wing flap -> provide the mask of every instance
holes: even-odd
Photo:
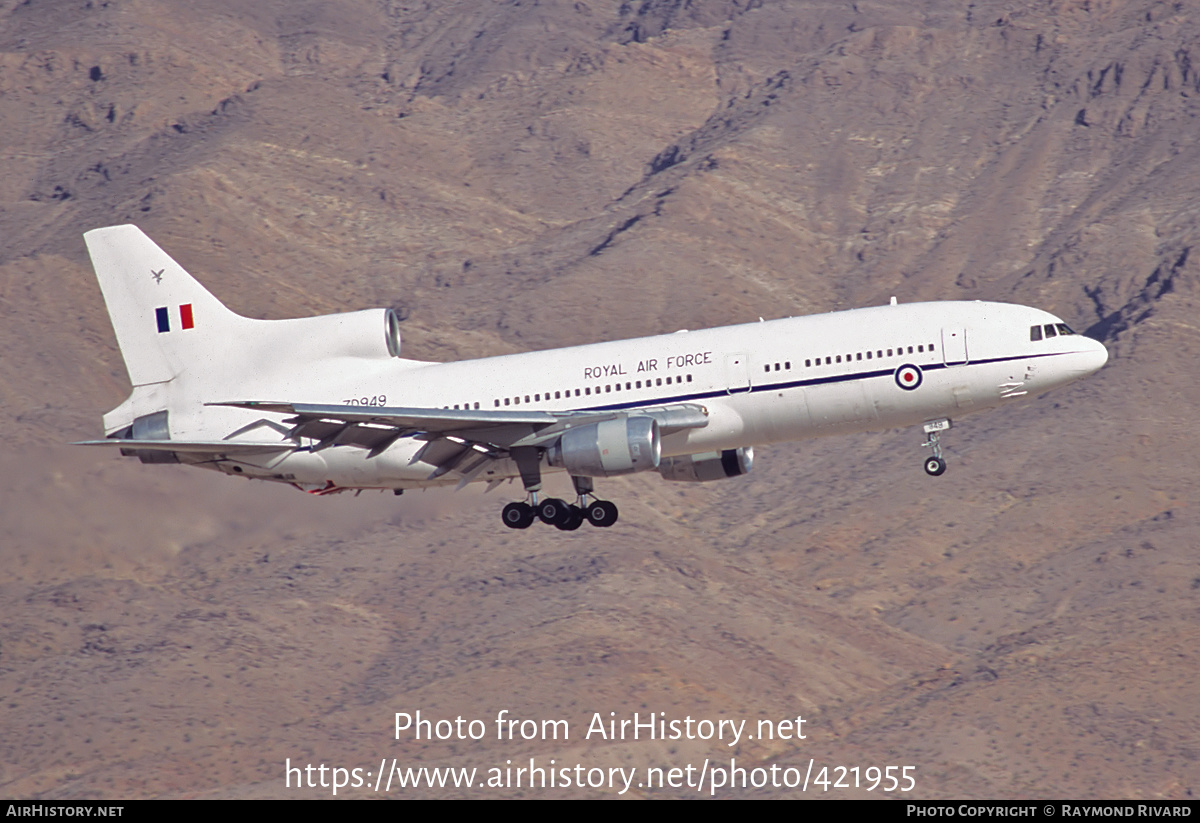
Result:
[[[553,411],[468,410],[403,407],[368,407],[349,405],[296,404],[265,401],[232,401],[206,404],[294,415],[292,435],[322,439],[333,433],[341,423],[369,424],[416,433],[445,434],[469,433],[478,434],[492,428],[548,427],[561,424],[565,428],[575,425],[634,415],[653,417],[666,433],[686,428],[699,428],[708,424],[708,410],[702,405],[690,403],[635,408]]]
[[[624,417],[641,416],[654,418],[664,434],[708,425],[709,412],[703,405],[688,403],[660,406],[610,409],[550,411],[533,410],[523,411],[419,408],[411,407],[367,407],[352,405],[299,404],[267,401],[232,401],[211,404],[293,416],[284,421],[294,426],[288,433],[291,438],[308,438],[318,441],[314,450],[339,445],[349,445],[367,449],[373,458],[401,437],[414,436],[438,446],[435,454],[422,449],[420,458],[440,466],[461,453],[464,446],[474,444],[502,450],[518,447],[548,445],[570,428]]]
[[[449,433],[464,429],[508,425],[550,425],[571,412],[466,410],[404,407],[370,407],[346,405],[297,404],[260,401],[235,401],[206,404],[250,409],[260,411],[295,415],[299,424],[306,425],[309,421],[334,420],[351,423],[377,424],[395,428],[434,433]]]

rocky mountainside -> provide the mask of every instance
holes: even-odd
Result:
[[[0,525],[0,790],[17,797],[327,796],[329,789],[287,789],[285,761],[377,769],[383,757],[408,765],[502,767],[505,761],[670,768],[736,759],[744,767],[915,766],[915,797],[1191,797],[1200,787],[1196,628],[1200,613],[1200,494],[1195,479],[1200,228],[1200,20],[1191,4],[1142,0],[1010,0],[829,3],[792,0],[405,2],[398,0],[0,0],[0,395],[6,415]],[[1094,378],[1021,406],[955,422],[944,478],[923,475],[919,432],[909,430],[761,448],[751,477],[692,488],[638,475],[602,484],[623,512],[615,529],[502,531],[496,510],[518,490],[331,499],[73,448],[130,389],[80,235],[90,228],[134,221],[237,312],[280,318],[390,305],[404,316],[405,356],[449,360],[901,301],[985,298],[1041,306],[1105,342],[1112,359]],[[595,713],[748,720],[805,717],[804,741],[612,741],[582,737]],[[425,717],[568,719],[570,740],[395,740],[393,714],[420,709]],[[614,796],[610,789],[409,789],[391,796]],[[814,794],[769,787],[719,790],[717,796]],[[633,796],[695,795],[694,789],[632,787]],[[878,797],[861,786],[828,794]]]

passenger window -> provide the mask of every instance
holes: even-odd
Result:
[[[837,355],[836,357],[836,361],[837,363],[841,363],[842,361],[842,357],[841,355]]]
[[[693,375],[689,374],[687,376],[687,382],[692,382],[692,376]]]
[[[856,354],[856,360],[861,362],[862,358],[862,354],[861,352]]]
[[[770,372],[770,364],[764,364],[764,372]]]
[[[866,354],[868,360],[872,359],[872,352],[868,351]]]
[[[923,353],[924,351],[924,347],[923,345],[919,345],[918,348],[918,352]]]
[[[656,380],[656,384],[657,386],[661,386],[662,384],[662,378],[657,378]]]
[[[811,360],[806,358],[805,363],[805,367],[811,367]]]
[[[790,361],[785,361],[784,366],[785,370],[790,370],[791,366]]]

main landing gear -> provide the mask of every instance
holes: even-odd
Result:
[[[942,453],[940,442],[940,433],[951,428],[951,423],[950,419],[943,418],[938,420],[930,421],[924,424],[924,431],[928,438],[922,446],[932,448],[932,455],[924,460],[924,471],[931,476],[940,476],[946,471],[947,465]]]
[[[582,525],[584,518],[583,509],[556,498],[547,498],[539,501],[536,492],[531,492],[530,497],[531,502],[515,502],[507,504],[503,509],[502,518],[506,526],[516,529],[528,528],[537,519],[549,525],[553,525],[561,530],[568,531],[576,530]]]
[[[537,519],[564,531],[577,530],[585,520],[597,527],[609,527],[616,523],[618,516],[617,506],[612,502],[595,499],[592,477],[571,476],[578,501],[574,505],[557,498],[538,499],[541,488],[540,455],[535,448],[514,449],[510,452],[520,471],[527,495],[527,502],[513,502],[505,506],[502,512],[502,520],[507,527],[515,529],[526,529]]]
[[[617,506],[613,502],[593,499],[584,500],[591,495],[580,495],[578,504],[571,504],[556,498],[544,498],[539,501],[536,492],[530,494],[530,502],[515,502],[507,504],[502,511],[502,518],[506,526],[516,529],[526,529],[537,519],[566,532],[579,529],[585,520],[597,527],[609,527],[616,523],[618,516]]]

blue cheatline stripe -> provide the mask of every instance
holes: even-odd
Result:
[[[161,333],[170,331],[169,311],[167,307],[160,307],[155,309],[158,333]]]
[[[884,370],[874,370],[768,384],[756,385],[749,388],[731,391],[721,390],[646,399],[636,401],[580,408],[576,411],[615,411],[674,403],[686,402],[718,397],[735,397],[741,395],[853,381],[893,375],[898,367]],[[1072,352],[1053,352],[1044,354],[1012,356],[971,361],[966,364],[959,364],[952,366],[958,368],[1028,359],[1056,356]],[[949,368],[944,362],[917,364],[924,373]]]

